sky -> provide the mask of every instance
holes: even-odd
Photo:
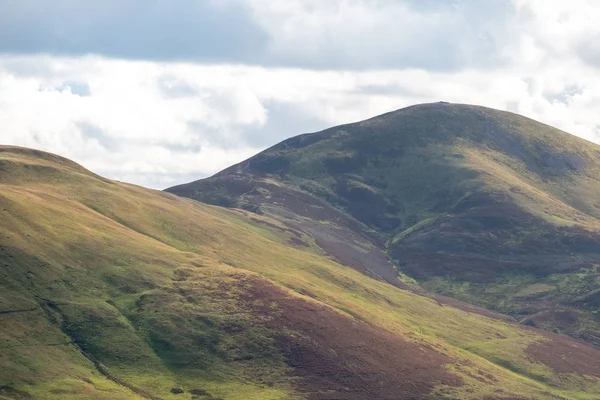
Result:
[[[106,177],[158,189],[207,177],[291,136],[360,120],[418,103],[444,101],[483,105],[519,113],[600,144],[600,2],[593,0],[546,1],[538,0],[127,0],[0,0],[0,143],[36,148],[63,155]]]

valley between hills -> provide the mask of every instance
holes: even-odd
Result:
[[[32,149],[0,145],[0,399],[596,399],[600,398],[600,321],[597,314],[600,297],[600,146],[518,115],[476,106],[438,103],[410,107],[364,121],[291,138],[209,178],[158,191],[103,178],[62,157]]]

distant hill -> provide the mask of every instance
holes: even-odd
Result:
[[[318,247],[338,261],[397,285],[402,285],[396,277],[399,270],[403,282],[417,281],[421,288],[486,307],[507,314],[524,323],[551,331],[565,333],[600,346],[600,320],[597,314],[600,298],[600,147],[562,131],[518,115],[477,106],[442,103],[413,106],[363,121],[291,138],[210,178],[171,188],[166,191],[208,203],[246,209],[275,219],[312,237]]]
[[[104,179],[61,157],[29,149],[0,146],[0,399],[517,399],[589,399],[600,398],[600,350],[563,336],[525,327],[500,316],[443,297],[432,299],[382,281],[386,266],[369,277],[330,259],[322,253],[337,254],[335,234],[353,233],[350,243],[359,247],[355,253],[385,256],[378,244],[392,229],[379,234],[326,202],[298,203],[304,214],[284,214],[283,203],[261,206],[275,217],[210,206],[169,194]],[[258,194],[278,193],[293,203],[293,196],[316,196],[293,190],[263,175],[257,180],[274,185],[253,187]],[[367,268],[366,259],[355,256],[354,268]],[[396,218],[405,218],[399,209]]]

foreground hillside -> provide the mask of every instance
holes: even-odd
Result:
[[[600,147],[554,128],[514,114],[475,106],[438,103],[413,106],[364,121],[292,138],[210,178],[168,189],[172,193],[209,203],[242,208],[277,219],[288,226],[308,234],[323,251],[343,263],[372,276],[378,276],[395,285],[401,284],[396,277],[398,270],[402,281],[425,289],[473,303],[507,314],[524,323],[551,331],[565,333],[600,346],[600,321],[597,312],[600,301],[600,181]]]
[[[0,399],[415,399],[597,399],[600,395],[600,350],[572,340],[480,314],[463,311],[375,279],[324,257],[311,237],[267,217],[205,205],[172,195],[104,179],[59,156],[21,148],[0,146]]]

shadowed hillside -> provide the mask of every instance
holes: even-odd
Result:
[[[168,194],[103,179],[60,157],[26,149],[0,146],[0,355],[0,398],[7,399],[367,399],[530,399],[592,399],[600,397],[600,351],[576,341],[499,319],[464,311],[372,278],[322,256],[320,245],[308,234],[265,216],[244,211],[218,208]],[[369,229],[360,224],[356,238],[370,237]],[[348,229],[359,222],[348,218]],[[365,250],[375,245],[365,240]]]
[[[289,139],[210,178],[168,189],[172,193],[209,203],[242,208],[277,219],[284,224],[309,235],[324,252],[344,264],[397,285],[415,279],[422,288],[506,313],[525,323],[552,331],[566,333],[600,346],[600,321],[596,313],[600,298],[600,201],[600,147],[554,128],[514,114],[476,106],[437,103],[413,106],[367,120]]]

